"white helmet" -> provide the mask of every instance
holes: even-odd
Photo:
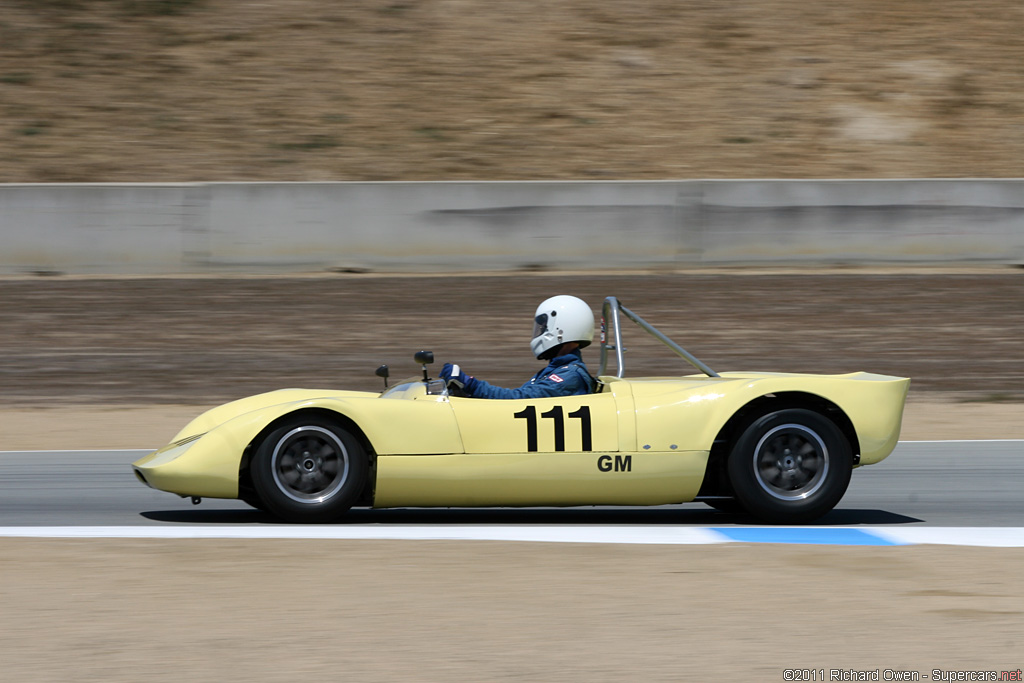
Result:
[[[531,348],[535,356],[539,359],[552,348],[567,342],[578,342],[582,348],[592,344],[595,323],[594,316],[589,306],[582,300],[576,297],[567,295],[560,295],[548,299],[541,303],[535,312],[533,337],[531,343]]]

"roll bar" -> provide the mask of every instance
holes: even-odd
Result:
[[[668,346],[671,350],[702,372],[711,377],[721,377],[716,372],[640,317],[621,304],[616,297],[610,296],[604,300],[602,311],[601,333],[600,340],[600,366],[599,375],[607,375],[608,351],[614,350],[616,359],[617,371],[616,377],[621,378],[624,374],[624,350],[621,339],[620,314],[630,319],[649,334]],[[615,341],[614,345],[608,343],[607,328],[609,321]]]

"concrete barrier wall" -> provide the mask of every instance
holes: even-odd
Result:
[[[897,180],[893,181],[744,181],[704,183],[698,208],[702,218],[694,222],[700,234],[698,250],[703,261],[725,260],[755,261],[760,260],[878,262],[899,260],[933,262],[964,261],[1020,262],[1024,255],[1024,180]]]
[[[388,270],[476,270],[531,267],[649,267],[707,263],[880,262],[1024,262],[1024,180],[762,181],[342,183],[237,183],[30,185],[0,185],[0,273],[46,272],[99,273],[260,272],[362,268]]]

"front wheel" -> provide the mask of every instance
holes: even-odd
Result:
[[[290,522],[329,522],[337,518],[353,505],[364,488],[368,473],[368,459],[365,451],[356,438],[339,426],[324,418],[314,417],[292,419],[270,433],[259,446],[252,462],[251,470],[253,486],[266,510]]]
[[[738,501],[753,515],[765,521],[775,523],[801,523],[817,518],[831,510],[843,496],[850,481],[853,460],[850,447],[845,437],[835,424],[818,413],[801,409],[785,409],[762,416],[747,427],[736,442],[728,458],[728,473]]]

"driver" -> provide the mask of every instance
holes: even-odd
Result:
[[[457,365],[446,363],[439,374],[448,386],[460,389],[463,395],[476,398],[506,399],[536,398],[592,394],[596,382],[589,373],[581,357],[581,349],[592,343],[594,332],[594,316],[588,305],[575,296],[559,295],[546,300],[537,307],[531,349],[538,359],[549,361],[548,365],[519,388],[511,389],[493,385],[469,375]]]

